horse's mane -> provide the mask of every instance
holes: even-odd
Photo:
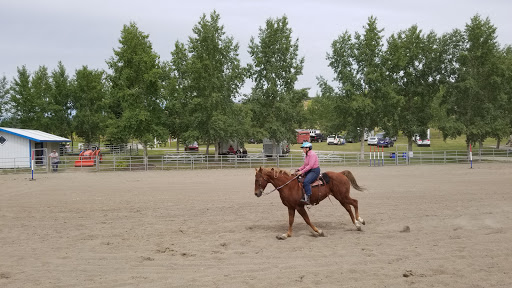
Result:
[[[291,175],[288,171],[281,169],[277,167],[273,167],[271,168],[262,168],[263,172],[267,174],[271,174],[276,178],[280,175],[282,175],[291,176]],[[273,169],[274,171],[271,170]]]

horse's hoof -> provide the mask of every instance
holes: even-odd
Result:
[[[357,230],[358,231],[362,231],[362,227],[359,225],[360,226],[356,226]]]
[[[325,237],[326,236],[322,230],[319,230],[318,236],[321,237]]]
[[[285,234],[281,234],[283,235],[278,235],[275,237],[279,240],[286,240],[287,239],[287,235]]]

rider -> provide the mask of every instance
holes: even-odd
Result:
[[[300,168],[296,170],[296,174],[304,174],[304,179],[303,184],[305,192],[304,198],[300,200],[306,204],[310,205],[309,198],[312,192],[311,189],[311,184],[319,177],[320,173],[320,169],[319,164],[318,157],[314,151],[312,151],[312,144],[308,142],[304,142],[301,146],[305,155],[304,164]]]

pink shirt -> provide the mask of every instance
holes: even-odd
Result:
[[[302,174],[314,168],[320,167],[319,166],[319,164],[318,157],[314,151],[313,150],[309,150],[304,160],[304,165],[303,165],[299,168],[299,172]]]

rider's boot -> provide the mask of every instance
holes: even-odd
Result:
[[[306,194],[304,194],[304,196],[301,200],[301,202],[308,204],[306,205],[311,205],[309,201],[309,196]]]

